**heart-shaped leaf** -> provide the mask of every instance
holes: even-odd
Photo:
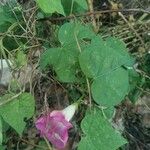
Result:
[[[28,93],[22,93],[22,94],[16,97],[15,96],[14,94],[8,94],[0,98],[0,114],[4,120],[6,122],[12,127],[21,135],[25,127],[26,123],[24,121],[25,118],[28,119],[33,116],[34,112],[35,104],[34,99],[32,95]],[[6,103],[5,102],[5,101],[11,101]]]
[[[85,135],[82,137],[78,147],[78,150],[115,150],[126,143],[127,143],[125,139],[119,134],[119,132],[114,130],[109,122],[102,116],[102,112],[98,109],[92,109],[94,110],[89,110],[86,114],[86,115],[81,124],[81,127]]]
[[[62,4],[61,5],[61,0],[38,0],[36,1],[38,5],[41,9],[42,9],[44,13],[55,13],[56,12],[60,14],[65,15]]]

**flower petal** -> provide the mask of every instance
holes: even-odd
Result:
[[[58,110],[52,111],[52,112],[42,116],[38,119],[37,120],[35,123],[37,129],[41,131],[40,132],[41,136],[45,136],[55,147],[61,149],[59,148],[64,148],[68,140],[68,130],[73,127],[71,123],[69,121],[73,116],[75,112],[76,108],[77,110],[77,106],[78,105],[74,104],[69,106],[68,107],[61,111],[56,111]]]
[[[46,120],[47,120],[45,116],[40,117],[36,122],[35,125],[38,130],[40,130],[40,131],[42,135],[45,131],[46,124]]]
[[[64,147],[66,144],[68,140],[68,132],[66,128],[65,127],[61,128],[60,129],[58,125],[53,132],[48,134],[48,137],[47,137],[49,141],[51,141],[52,144],[57,148],[64,148]]]
[[[71,120],[74,115],[76,110],[78,106],[76,103],[71,105],[70,105],[64,109],[62,111],[63,115],[64,115],[66,120],[69,121]]]

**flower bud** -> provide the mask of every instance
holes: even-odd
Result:
[[[40,131],[40,135],[47,138],[56,148],[64,148],[68,140],[68,130],[73,127],[71,123],[69,122],[75,113],[76,110],[78,105],[77,104],[73,104],[60,111],[59,110],[55,110],[50,113],[46,114],[42,116],[38,119],[37,120],[35,124],[37,129]]]

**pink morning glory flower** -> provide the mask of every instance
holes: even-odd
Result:
[[[68,130],[73,127],[71,123],[69,122],[71,118],[72,118],[74,114],[76,109],[77,109],[77,104],[73,104],[63,109],[65,110],[57,111],[55,110],[50,113],[48,113],[44,115],[37,119],[36,124],[35,122],[36,128],[40,131],[40,135],[47,138],[55,147],[60,149],[65,147],[66,144],[68,140]]]

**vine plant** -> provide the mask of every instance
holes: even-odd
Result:
[[[87,90],[88,90],[90,105],[92,100],[98,105],[102,108],[106,108],[104,111],[106,116],[102,116],[101,110],[95,108],[95,106],[92,102],[92,110],[87,113],[81,124],[82,129],[85,133],[87,137],[83,137],[79,145],[78,149],[97,149],[100,144],[104,149],[108,149],[108,143],[110,143],[110,148],[116,149],[119,146],[125,143],[125,140],[114,131],[111,126],[106,120],[108,119],[112,117],[114,106],[120,103],[123,99],[129,92],[129,82],[128,69],[126,68],[132,67],[134,60],[128,53],[124,43],[116,38],[110,37],[105,40],[103,40],[100,36],[95,34],[90,27],[82,25],[77,22],[74,23],[66,23],[63,25],[61,27],[58,34],[58,38],[61,44],[61,47],[51,48],[47,49],[41,56],[40,67],[44,69],[49,66],[52,66],[56,73],[57,78],[60,82],[84,84],[88,86]],[[95,139],[99,139],[96,145],[95,144]],[[89,127],[92,130],[88,130]],[[94,130],[95,127],[98,130]],[[108,133],[112,131],[112,134]],[[103,140],[108,142],[102,142]],[[105,133],[102,131],[105,130]],[[112,144],[113,139],[114,143]],[[114,141],[117,140],[117,143]]]
[[[56,74],[56,79],[63,83],[70,84],[77,84],[81,87],[86,87],[88,96],[88,102],[86,113],[81,123],[81,128],[83,132],[83,137],[82,135],[78,146],[78,150],[114,150],[125,144],[127,142],[116,129],[113,128],[110,122],[114,111],[114,107],[121,102],[130,91],[129,77],[129,73],[133,68],[134,60],[129,54],[125,44],[117,38],[111,37],[104,39],[93,31],[90,24],[84,24],[77,20],[65,23],[59,27],[58,38],[59,47],[47,47],[43,54],[41,55],[39,67],[42,70],[53,68]],[[34,99],[32,95],[28,93],[21,92],[20,94],[16,96],[12,92],[1,97],[0,102],[0,141],[2,145],[3,122],[7,122],[12,127],[21,135],[25,127],[24,117],[28,119],[33,116],[35,104],[34,103]],[[88,6],[86,0],[37,0],[37,5],[40,9],[40,13],[49,14],[57,13],[66,16],[72,13],[79,13],[87,10]],[[10,19],[14,17],[5,14],[2,6],[0,9],[0,13],[3,18],[2,22],[8,24]],[[82,92],[82,103],[86,96]],[[6,100],[8,101],[8,103],[2,102]],[[1,48],[3,44],[1,41]]]

